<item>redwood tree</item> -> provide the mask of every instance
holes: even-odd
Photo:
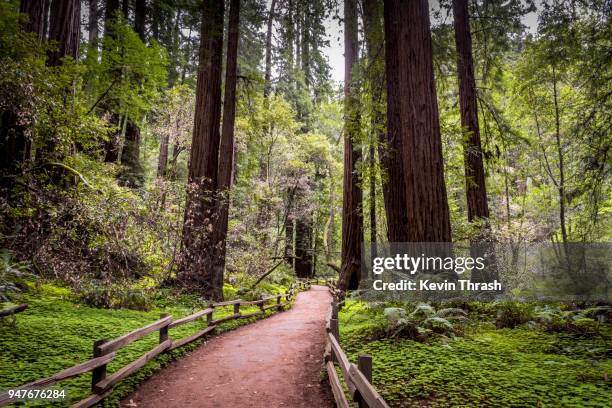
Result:
[[[486,219],[489,215],[485,182],[485,177],[478,119],[476,95],[476,89],[472,51],[472,43],[470,29],[468,9],[468,0],[454,0],[453,5],[455,40],[457,52],[457,65],[459,85],[459,101],[461,117],[461,123],[464,133],[463,145],[464,153],[464,160],[468,214],[469,222],[479,218]]]
[[[338,285],[341,290],[357,290],[361,276],[361,242],[363,238],[362,195],[356,165],[362,155],[359,148],[353,145],[359,133],[360,121],[359,104],[357,84],[353,79],[353,71],[358,59],[358,36],[357,7],[356,0],[345,0],[344,11],[345,67],[344,93],[345,99],[344,156],[343,216],[342,221],[342,263]]]
[[[212,263],[213,257],[212,232],[215,197],[218,185],[217,178],[217,170],[220,134],[219,130],[221,109],[221,82],[224,4],[224,0],[204,0],[202,4],[202,23],[200,43],[200,60],[197,77],[195,119],[191,150],[188,181],[189,185],[185,211],[183,230],[181,268],[179,279],[183,284],[199,289],[206,296],[213,297],[215,292],[213,282]]]
[[[20,13],[27,15],[27,20],[24,24],[24,31],[36,34],[38,41],[41,42],[45,39],[50,0],[21,0],[20,5]]]
[[[398,92],[393,92],[388,94],[389,106],[399,106],[400,114],[400,122],[399,133],[402,140],[402,154],[406,192],[407,242],[451,242],[451,228],[444,176],[442,149],[432,56],[432,44],[427,0],[390,0],[385,2],[385,16],[398,16],[398,26],[389,41],[397,41],[395,53],[387,53],[388,75],[388,87],[396,87]],[[385,25],[392,23],[387,18]]]
[[[391,2],[384,2],[385,62],[385,69],[387,96],[387,122],[386,132],[380,136],[379,155],[381,166],[386,173],[382,183],[382,189],[388,228],[388,241],[393,242],[404,242],[408,240],[407,209],[406,190],[402,160],[402,136],[400,130],[400,114],[398,81],[399,73],[399,63],[397,63],[399,22],[399,18],[397,14],[396,5]]]
[[[50,66],[57,66],[61,64],[61,57],[69,56],[76,60],[78,58],[80,35],[80,8],[81,2],[78,0],[55,0],[51,8],[48,40],[53,44],[54,48],[48,52],[47,64]]]
[[[237,61],[239,32],[240,0],[231,0],[229,13],[228,36],[226,59],[225,91],[223,105],[223,120],[218,169],[218,188],[221,194],[217,203],[217,211],[214,229],[215,235],[215,248],[216,252],[213,274],[214,292],[214,298],[223,299],[223,277],[226,260],[226,240],[228,227],[229,195],[232,180],[234,143],[234,130],[236,107]]]

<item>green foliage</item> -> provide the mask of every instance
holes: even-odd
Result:
[[[425,341],[431,338],[452,338],[456,335],[462,333],[461,322],[466,319],[466,313],[462,309],[456,308],[445,308],[436,310],[433,306],[424,303],[420,303],[408,314],[404,308],[395,307],[391,308],[385,308],[383,313],[386,317],[388,322],[386,329],[386,336],[393,338],[398,337],[405,337],[420,341]]]
[[[497,310],[497,314],[495,322],[497,328],[514,328],[531,320],[533,316],[534,307],[532,304],[515,301],[505,301],[499,303],[496,308]]]
[[[161,89],[167,84],[167,52],[154,40],[150,46],[145,45],[129,25],[123,19],[119,13],[116,18],[110,23],[109,28],[112,35],[104,36],[102,43],[102,53],[101,62],[88,60],[88,79],[98,95],[105,95],[101,104],[107,108],[138,121],[152,108],[160,95]]]
[[[382,305],[372,305],[350,302],[340,312],[340,336],[342,345],[354,362],[359,352],[373,355],[373,384],[391,407],[422,406],[436,407],[477,406],[513,407],[520,406],[556,406],[565,407],[590,406],[605,406],[610,396],[607,381],[612,365],[606,355],[607,346],[612,332],[609,325],[602,325],[601,336],[589,337],[579,336],[571,332],[547,332],[522,326],[514,329],[497,329],[478,320],[496,309],[482,304],[468,304],[465,309],[470,311],[470,324],[463,337],[457,337],[450,341],[435,341],[424,343],[405,338],[377,339],[371,335],[379,329]],[[432,314],[432,309],[428,306],[418,308],[421,314]],[[590,315],[603,312],[594,310],[586,313]],[[471,318],[473,312],[479,318]]]
[[[149,312],[121,309],[108,311],[71,302],[73,296],[71,290],[43,283],[38,289],[33,288],[20,299],[29,305],[27,310],[19,314],[14,327],[0,326],[0,390],[18,386],[50,375],[91,358],[93,342],[102,338],[115,338],[154,321],[163,313],[169,313],[175,318],[183,317],[207,306],[170,293],[163,294],[163,302],[154,304]],[[171,361],[196,348],[202,341],[198,341],[187,346],[159,356],[117,386],[113,392],[102,404],[106,407],[118,407],[120,400],[135,389],[137,385]],[[139,357],[159,343],[158,332],[153,333],[120,350],[108,369],[110,374]],[[71,405],[90,394],[91,376],[87,374],[62,382],[61,386],[67,390]],[[206,323],[199,320],[170,330],[170,339],[180,339],[201,330]],[[254,321],[254,319],[241,319],[220,324],[216,331],[223,332]],[[233,313],[231,306],[215,309],[215,317],[222,317]],[[254,307],[241,307],[245,313],[258,310]],[[54,403],[50,406],[65,406],[67,403]],[[43,404],[30,404],[38,407]]]
[[[31,267],[29,263],[25,261],[17,261],[9,250],[5,249],[0,249],[0,305],[4,302],[9,302],[14,295],[19,293],[26,288],[26,279],[31,279],[33,275],[31,274],[30,269]]]

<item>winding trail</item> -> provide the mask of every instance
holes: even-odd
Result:
[[[325,340],[324,320],[330,306],[331,297],[326,287],[313,285],[310,290],[298,294],[292,309],[212,338],[200,347],[181,359],[172,363],[144,383],[121,403],[121,407],[166,408],[240,408],[244,407],[259,408],[327,408],[333,406],[327,387],[320,380]]]

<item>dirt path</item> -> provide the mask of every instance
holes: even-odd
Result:
[[[298,294],[292,309],[260,321],[214,337],[189,355],[173,363],[141,385],[137,391],[122,401],[121,407],[166,408],[178,407],[185,408],[195,407],[204,408],[275,408],[279,407],[294,408],[302,407],[315,408],[332,407],[327,387],[319,381],[324,349],[324,319],[330,305],[331,298],[326,287],[313,285],[311,290]]]

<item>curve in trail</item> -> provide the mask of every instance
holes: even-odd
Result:
[[[299,293],[291,309],[255,323],[216,336],[185,357],[172,363],[143,384],[131,395],[122,402],[121,407],[166,408],[180,407],[185,408],[274,408],[278,407],[291,408],[324,408],[332,406],[328,390],[319,380],[325,343],[325,317],[329,310],[331,298],[326,287],[313,285],[309,291]]]

